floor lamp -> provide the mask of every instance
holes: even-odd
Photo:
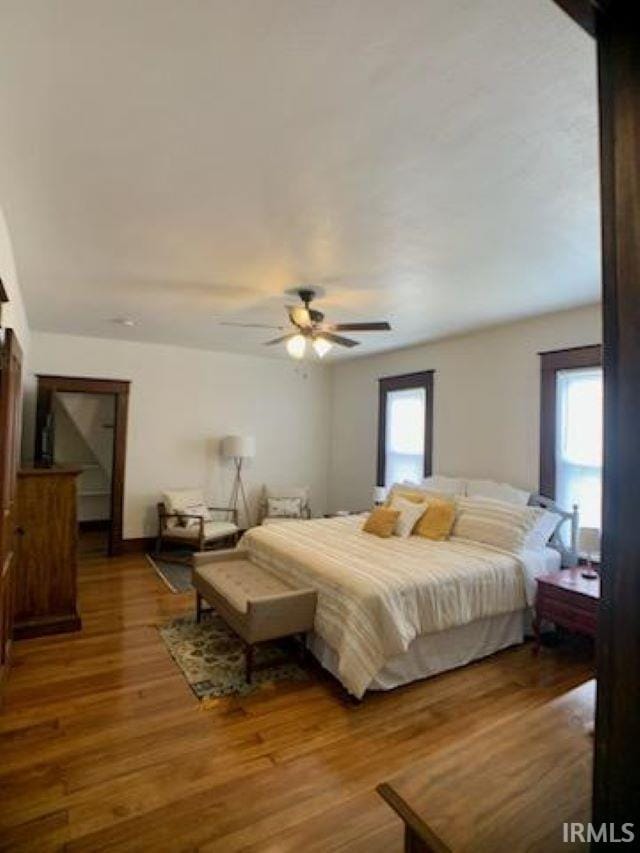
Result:
[[[229,505],[230,509],[236,509],[239,499],[241,497],[247,526],[251,526],[251,521],[242,475],[242,466],[244,460],[255,456],[256,445],[255,438],[251,436],[241,436],[234,435],[223,438],[221,445],[221,451],[224,458],[233,459],[235,467],[235,475],[231,493]]]

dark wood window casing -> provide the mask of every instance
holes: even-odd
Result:
[[[426,395],[424,433],[425,437],[424,446],[424,455],[423,476],[428,477],[432,472],[433,424],[433,402],[434,370],[424,371],[379,379],[379,407],[378,430],[377,467],[377,485],[383,486],[385,480],[387,396],[389,392],[413,388],[425,388]]]
[[[540,436],[540,469],[539,486],[540,494],[550,498],[555,498],[556,471],[556,412],[557,372],[566,370],[602,366],[602,348],[600,344],[540,353],[541,363]]]

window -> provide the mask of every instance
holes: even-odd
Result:
[[[601,528],[603,412],[603,381],[600,346],[594,346],[542,354],[541,467],[540,492],[555,499],[562,508],[569,510],[576,503],[579,508],[581,526]]]
[[[403,480],[417,481],[431,473],[432,422],[433,418],[433,370],[401,376],[380,379],[379,400],[378,463],[377,480],[378,485],[388,486]]]

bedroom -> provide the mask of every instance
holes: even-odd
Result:
[[[505,2],[360,3],[187,3],[92,4],[30,5],[4,0],[2,100],[5,123],[0,276],[9,299],[1,320],[21,346],[24,407],[18,489],[55,480],[55,470],[31,462],[60,461],[61,427],[50,400],[118,381],[116,411],[97,420],[113,439],[113,475],[107,486],[84,491],[108,495],[107,509],[80,517],[83,553],[59,564],[62,571],[77,563],[77,597],[66,601],[69,632],[28,638],[19,619],[13,626],[1,729],[5,784],[0,826],[8,847],[275,849],[401,849],[403,823],[375,789],[386,782],[405,793],[413,788],[402,774],[437,774],[453,760],[456,746],[495,736],[491,721],[520,727],[578,697],[592,718],[594,658],[590,641],[565,630],[547,636],[537,656],[531,638],[532,604],[522,560],[482,541],[453,575],[478,562],[454,598],[458,616],[420,628],[426,589],[440,611],[445,596],[408,575],[409,552],[450,554],[459,545],[413,536],[380,538],[361,529],[373,503],[388,501],[393,482],[439,476],[439,498],[457,508],[513,491],[519,496],[510,518],[543,518],[528,502],[570,482],[576,467],[562,449],[556,409],[571,397],[563,377],[575,370],[601,389],[600,345],[613,354],[633,312],[632,290],[615,330],[610,319],[624,288],[601,297],[597,78],[594,40],[550,1],[528,0],[525,13]],[[315,613],[306,656],[261,672],[259,644],[251,683],[245,679],[243,633],[253,630],[247,605],[239,622],[228,611],[223,642],[234,642],[231,693],[215,694],[175,659],[182,636],[173,620],[187,619],[193,648],[213,616],[196,624],[191,569],[173,540],[205,530],[196,504],[167,506],[179,489],[189,489],[238,526],[240,581],[225,564],[226,588],[202,586],[202,604],[233,604],[233,584],[277,582],[313,590]],[[309,561],[321,556],[325,575],[340,530],[369,550],[362,566],[336,578],[338,619],[326,626],[328,588],[309,578]],[[426,666],[375,692],[365,659],[382,637],[385,663],[422,635],[430,638]],[[593,453],[603,421],[595,390],[573,438],[586,447],[592,481],[579,503],[599,504],[601,463]],[[617,784],[631,757],[600,747],[612,803],[602,794],[594,812],[622,824],[633,810]],[[600,696],[614,697],[596,732],[596,744],[619,743],[627,721],[614,700],[622,675],[613,667],[598,671]],[[370,593],[373,550],[383,555],[374,583],[400,565],[408,580],[387,577],[373,604],[386,626],[352,643]],[[633,561],[626,505],[618,499],[615,521],[609,512],[606,566]],[[617,591],[617,629],[601,647],[633,648],[632,572]],[[446,634],[507,613],[518,619],[486,646]],[[604,476],[628,497],[636,454],[611,448]],[[412,446],[399,459],[388,441],[402,399],[420,410],[396,424]],[[585,795],[592,741],[586,733],[577,756],[576,797]],[[511,583],[509,604],[489,605],[478,591],[484,582],[495,592]],[[72,485],[101,459],[90,439],[81,472],[57,477]],[[621,408],[606,413],[623,435],[634,405],[621,395]],[[633,377],[633,347],[617,355],[615,380]],[[294,566],[266,566],[279,535]],[[293,505],[312,519],[256,523]],[[159,567],[188,583],[187,592],[172,592],[153,569]],[[204,578],[220,556],[214,548],[192,558]],[[599,535],[599,514],[590,510],[576,524]],[[294,291],[304,286],[315,291],[310,316]],[[51,523],[62,513],[43,499],[33,503]],[[434,667],[436,634],[444,635],[441,666]],[[374,321],[391,330],[336,329]],[[579,556],[566,519],[564,548]],[[346,664],[326,658],[327,651],[353,654]],[[548,741],[547,749],[574,749],[574,743]],[[344,348],[331,335],[352,338],[358,345]],[[321,359],[317,339],[334,345]],[[429,385],[405,379],[427,372]],[[43,564],[37,587],[52,579]]]

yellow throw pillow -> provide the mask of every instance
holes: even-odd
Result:
[[[440,498],[429,498],[427,509],[415,526],[413,533],[435,541],[444,541],[449,538],[455,521],[456,513],[456,507],[454,502]]]
[[[372,510],[364,524],[363,531],[376,535],[382,538],[389,538],[392,534],[397,520],[400,515],[399,511],[391,509],[387,507],[377,507]]]
[[[411,488],[411,486],[406,486],[399,484],[395,484],[391,489],[385,503],[386,506],[390,506],[395,497],[400,497],[415,503],[422,503],[429,499],[430,495],[426,492]]]

